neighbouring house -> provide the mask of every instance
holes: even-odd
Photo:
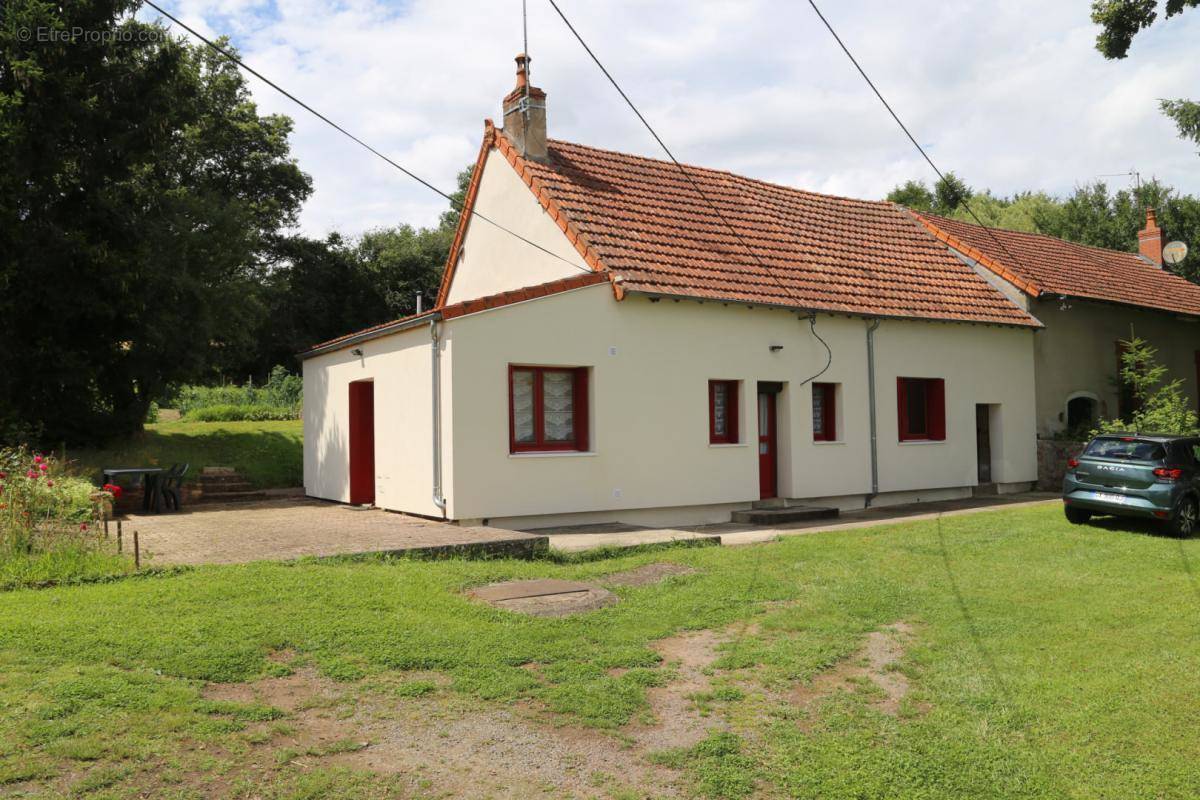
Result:
[[[1036,478],[1034,356],[1039,320],[951,251],[899,206],[811,193],[735,175],[547,139],[545,93],[527,84],[524,57],[518,57],[518,85],[504,100],[504,129],[488,122],[435,309],[317,345],[304,355],[305,488],[314,497],[515,528],[588,523],[679,524],[721,521],[765,498],[797,498],[841,508],[968,496],[982,484],[991,492],[1027,489]]]
[[[1200,287],[1175,274],[1163,265],[1164,235],[1153,210],[1148,210],[1146,226],[1138,233],[1139,253],[1115,251],[1072,243],[1044,235],[994,229],[920,213],[917,219],[959,256],[1045,325],[1035,338],[1037,432],[1044,438],[1088,432],[1099,418],[1128,417],[1135,401],[1120,379],[1122,340],[1129,340],[1132,331],[1158,348],[1158,357],[1173,378],[1183,378],[1185,390],[1195,405],[1200,396]]]

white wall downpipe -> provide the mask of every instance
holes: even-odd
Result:
[[[870,453],[871,491],[865,502],[865,507],[870,507],[872,502],[879,492],[878,449],[877,444],[877,413],[874,335],[880,324],[880,320],[876,319],[868,324],[866,334],[868,381]]]
[[[431,348],[432,406],[432,461],[433,479],[432,500],[437,507],[442,510],[444,518],[447,505],[442,484],[441,390],[440,367],[440,342],[439,321],[436,317],[430,320]]]

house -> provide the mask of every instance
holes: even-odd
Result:
[[[1120,382],[1122,344],[1134,332],[1158,349],[1158,357],[1172,378],[1183,378],[1184,388],[1194,405],[1200,397],[1200,287],[1163,268],[1164,235],[1151,208],[1144,228],[1138,234],[1139,253],[1122,252],[1076,244],[1043,235],[987,228],[927,214],[916,214],[922,224],[961,258],[1044,324],[1035,341],[1037,432],[1043,438],[1090,431],[1099,418],[1128,417],[1134,400]]]
[[[794,498],[841,508],[968,496],[982,484],[994,491],[1022,491],[1035,480],[1034,353],[1039,321],[898,206],[811,193],[731,174],[547,139],[545,93],[527,84],[525,57],[518,57],[518,85],[504,100],[504,130],[488,123],[435,309],[326,342],[304,354],[305,491],[314,497],[513,528],[586,523],[681,524],[721,521],[763,499]]]

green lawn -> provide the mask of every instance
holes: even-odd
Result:
[[[120,466],[169,466],[174,463],[189,463],[192,480],[204,466],[232,466],[257,488],[282,488],[302,485],[302,421],[236,422],[197,422],[175,421],[147,425],[144,433],[132,440],[104,449],[68,451],[68,458],[76,462],[83,475],[97,479],[102,468]]]
[[[675,549],[574,563],[500,561],[340,561],[202,568],[168,576],[0,594],[0,782],[0,792],[109,797],[439,797],[439,787],[325,763],[320,753],[300,758],[279,743],[295,720],[268,705],[202,699],[203,681],[246,682],[311,664],[360,701],[387,685],[396,693],[484,709],[511,705],[620,735],[647,710],[647,687],[668,684],[675,675],[648,645],[687,628],[740,632],[718,651],[716,690],[697,700],[730,730],[689,749],[655,754],[652,760],[676,766],[693,795],[825,798],[1188,798],[1200,796],[1200,585],[1200,543],[1102,527],[1069,527],[1056,506],[1043,506],[801,537],[759,547]],[[569,619],[534,619],[488,608],[463,598],[464,588],[501,579],[538,576],[589,579],[657,560],[684,563],[699,571],[658,585],[618,589],[619,605]],[[901,621],[914,630],[899,667],[912,686],[896,717],[880,712],[871,685],[833,693],[802,711],[787,697],[860,649],[866,635]],[[599,776],[595,796],[632,797],[607,779]],[[361,745],[334,742],[328,752]]]

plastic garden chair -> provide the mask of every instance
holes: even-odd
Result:
[[[182,482],[190,467],[190,463],[184,463],[181,467],[177,465],[172,467],[165,475],[162,480],[161,491],[168,509],[177,511],[181,509]]]

